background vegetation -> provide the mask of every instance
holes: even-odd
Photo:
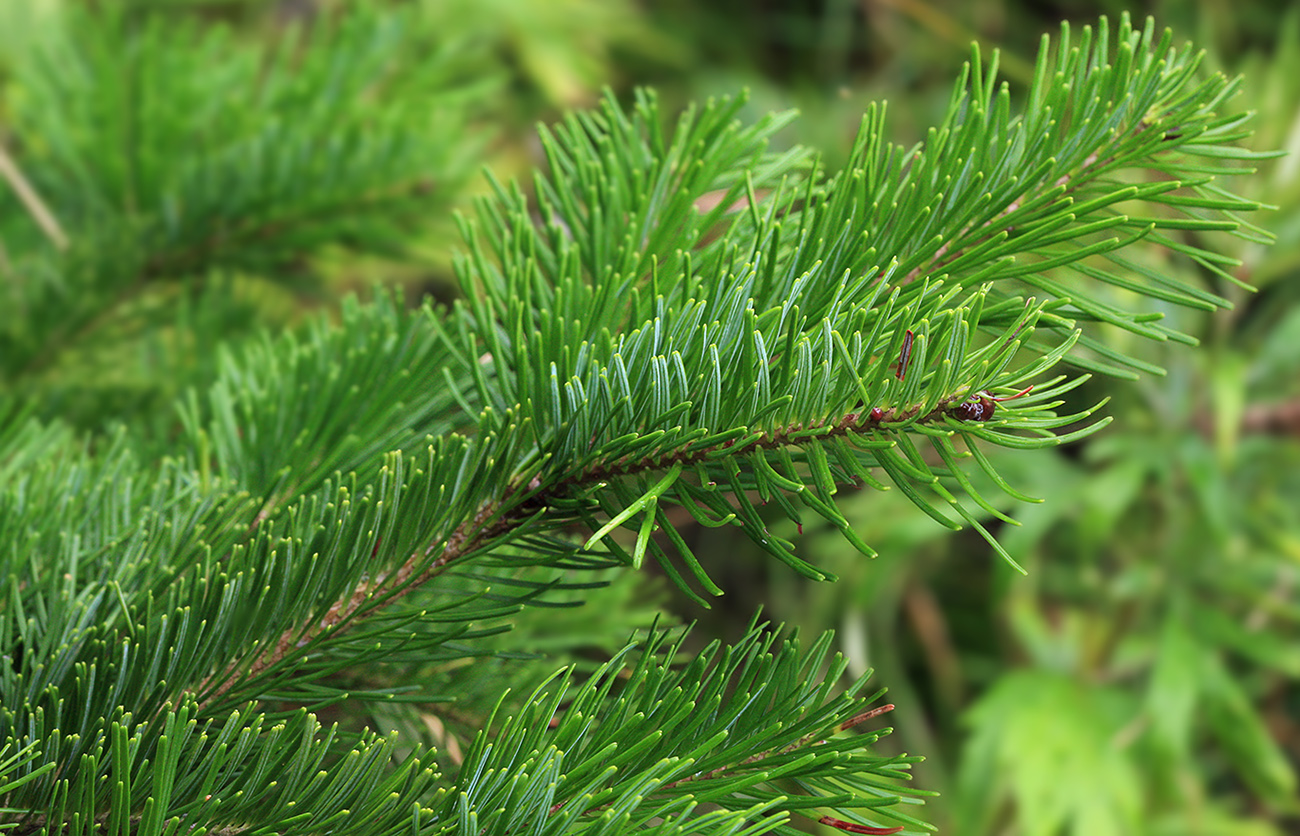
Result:
[[[727,0],[461,0],[402,4],[326,2],[157,2],[164,16],[136,16],[128,5],[0,1],[0,148],[10,163],[0,193],[0,271],[12,316],[0,336],[0,382],[19,409],[101,432],[118,420],[149,423],[160,440],[175,432],[171,398],[217,378],[220,340],[256,344],[262,326],[281,327],[378,280],[447,299],[450,290],[451,212],[487,187],[475,172],[485,163],[504,178],[540,160],[533,124],[594,101],[603,85],[626,97],[634,84],[656,86],[667,107],[748,86],[753,115],[793,105],[803,112],[778,138],[846,153],[867,102],[888,99],[894,138],[909,145],[942,113],[970,40],[1003,47],[1003,74],[1027,83],[1039,37],[1064,19],[1085,20],[1130,9],[1122,3]],[[1207,49],[1209,66],[1247,75],[1257,148],[1292,151],[1237,189],[1278,209],[1257,221],[1279,237],[1274,247],[1216,237],[1211,244],[1241,261],[1225,268],[1259,289],[1250,295],[1187,259],[1154,251],[1134,256],[1139,265],[1232,299],[1231,313],[1167,309],[1172,325],[1201,339],[1200,349],[1135,342],[1122,349],[1168,371],[1130,381],[1097,378],[1077,396],[1080,407],[1109,396],[1114,425],[1067,448],[1006,455],[995,462],[1016,486],[1048,502],[1015,510],[1022,524],[995,533],[1031,574],[1016,576],[977,536],[950,536],[903,499],[866,490],[843,507],[881,556],[866,562],[831,531],[804,524],[805,549],[842,580],[834,586],[803,581],[722,529],[693,528],[687,539],[729,594],[711,611],[672,599],[678,617],[702,622],[697,638],[740,636],[759,604],[769,617],[815,631],[833,627],[854,674],[873,666],[898,708],[886,747],[927,755],[916,782],[941,793],[923,812],[948,834],[1286,834],[1300,825],[1300,350],[1300,17],[1292,3],[1152,2],[1139,11]],[[581,653],[613,649],[671,588],[651,580],[602,592],[616,628],[586,612],[564,615]],[[225,102],[257,88],[262,113],[309,120],[310,147],[285,148],[275,117],[232,121]],[[546,649],[558,616],[533,609],[497,648],[504,654]],[[54,248],[69,267],[69,282],[17,283],[9,266]],[[453,755],[468,744],[453,712],[431,711],[420,734]],[[233,193],[213,157],[231,166],[266,165],[258,188]],[[320,65],[299,62],[294,37],[336,39]],[[278,189],[310,188],[291,215],[276,214]],[[169,203],[177,170],[204,205]],[[151,38],[192,42],[188,52],[148,49]],[[322,143],[350,163],[342,170],[312,151]],[[476,673],[486,691],[501,667],[485,660]],[[361,188],[375,207],[358,218],[350,198]],[[521,682],[553,666],[543,658],[533,671],[511,668]]]

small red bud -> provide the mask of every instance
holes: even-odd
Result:
[[[993,396],[987,392],[979,392],[968,400],[954,407],[952,411],[953,416],[960,420],[983,422],[990,420],[994,413],[998,402],[1010,401],[1023,396],[1032,390],[1032,385],[1012,395],[1000,396]]]
[[[903,825],[891,828],[879,828],[855,824],[828,816],[823,816],[818,820],[820,824],[825,824],[850,833],[865,834],[872,834],[876,836],[883,836],[900,832],[904,829]]]
[[[983,392],[978,395],[956,406],[952,411],[953,416],[959,420],[979,422],[989,421],[995,411],[996,405],[992,398]]]

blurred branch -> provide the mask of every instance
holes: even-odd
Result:
[[[1242,430],[1247,433],[1300,436],[1300,398],[1277,403],[1253,405],[1246,410],[1242,420]]]
[[[930,669],[939,685],[935,690],[952,706],[959,706],[965,702],[964,687],[960,661],[952,641],[948,624],[941,607],[932,590],[926,585],[915,583],[910,585],[903,599],[903,607],[928,660]]]
[[[1,144],[0,147],[0,174],[8,183],[20,201],[43,232],[60,251],[66,250],[70,244],[68,238],[57,220],[21,172],[17,165]]]
[[[1273,403],[1255,404],[1247,407],[1242,415],[1239,431],[1246,434],[1300,437],[1300,397],[1292,400]],[[1213,420],[1207,416],[1202,416],[1194,422],[1196,429],[1208,438],[1214,431]]]
[[[968,48],[972,42],[987,40],[950,15],[920,0],[863,0],[864,13],[871,19],[873,10],[883,9],[897,13],[912,20],[939,40],[962,49]],[[1013,52],[999,52],[999,64],[1006,75],[1026,84],[1033,78],[1033,66]]]

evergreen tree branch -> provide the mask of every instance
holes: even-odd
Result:
[[[633,477],[671,469],[674,473],[708,463],[715,465],[725,458],[743,461],[752,454],[810,443],[824,445],[839,439],[877,436],[889,425],[948,427],[972,422],[955,416],[964,404],[977,403],[964,392],[942,397],[926,412],[916,405],[888,410],[873,409],[867,416],[851,413],[831,422],[775,428],[772,432],[734,432],[726,441],[679,446],[676,454],[606,460],[542,485],[539,480],[510,486],[500,498],[482,504],[469,519],[459,524],[447,537],[413,553],[393,571],[358,584],[347,597],[337,601],[318,619],[289,629],[249,664],[241,663],[204,687],[205,705],[223,696],[235,683],[252,680],[296,653],[308,653],[316,640],[335,638],[367,617],[376,616],[452,566],[516,539],[529,531],[523,526],[566,500],[589,493],[611,479]],[[683,504],[694,500],[682,496]],[[979,424],[990,420],[982,415]],[[567,522],[563,517],[553,525]]]
[[[624,670],[627,649],[571,695],[564,680],[544,686],[557,692],[538,691],[519,716],[507,719],[493,739],[482,733],[466,757],[456,786],[444,794],[447,825],[470,826],[463,811],[453,819],[450,801],[462,793],[462,804],[479,816],[477,826],[511,832],[545,821],[546,833],[622,832],[653,817],[690,811],[706,802],[765,825],[758,832],[794,833],[785,823],[790,812],[844,804],[846,783],[861,792],[859,810],[920,826],[902,810],[894,779],[905,776],[912,759],[874,758],[856,754],[864,738],[841,736],[867,719],[861,708],[879,695],[864,695],[865,675],[836,696],[833,684],[843,670],[843,659],[828,658],[829,636],[823,636],[804,653],[793,640],[774,646],[775,636],[755,629],[730,649],[711,644],[682,669],[670,667],[677,648],[662,649],[664,634],[652,634],[642,643],[641,658],[631,671]],[[524,787],[476,776],[512,774],[511,763],[526,760],[537,764]],[[565,753],[563,773],[555,776],[542,766],[557,752]],[[531,796],[529,788],[555,780],[551,795]],[[597,826],[613,817],[622,829],[607,830]],[[887,731],[867,733],[872,740]],[[783,788],[798,785],[797,795]],[[512,795],[524,803],[507,803]]]
[[[1080,171],[1061,174],[1048,188],[1035,184],[1040,190],[1036,195],[1032,188],[1016,196],[1006,207],[1001,209],[991,223],[983,224],[978,230],[974,221],[959,231],[954,238],[941,244],[927,263],[916,264],[900,282],[903,286],[923,277],[941,274],[947,267],[972,251],[997,239],[1008,237],[1015,231],[1015,226],[998,223],[1014,213],[1024,204],[1043,199],[1046,193],[1063,205],[1072,205],[1072,196],[1087,180],[1093,169],[1103,170],[1115,163],[1115,157],[1099,160],[1095,151],[1083,161]],[[1134,137],[1147,127],[1143,125],[1136,128],[1129,136]],[[962,243],[954,246],[954,242]]]

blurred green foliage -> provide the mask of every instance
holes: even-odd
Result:
[[[970,39],[1003,46],[1003,74],[1024,83],[1039,36],[1059,23],[1128,9],[1119,2],[799,0],[465,0],[380,4],[336,2],[169,2],[171,20],[137,17],[143,5],[0,1],[0,145],[56,224],[52,228],[9,177],[0,187],[0,273],[9,310],[0,339],[0,383],[88,426],[146,414],[184,388],[213,378],[214,344],[293,317],[376,275],[444,294],[446,216],[478,187],[471,175],[485,161],[509,173],[538,160],[531,124],[593,100],[601,87],[653,83],[669,103],[750,87],[754,113],[797,104],[805,115],[781,136],[845,154],[866,102],[888,98],[893,136],[910,144],[943,108]],[[864,492],[842,506],[882,557],[868,563],[817,524],[779,534],[799,541],[803,555],[842,578],[837,585],[804,584],[724,531],[700,529],[687,537],[729,595],[711,614],[679,601],[680,616],[704,622],[703,635],[739,636],[759,602],[771,617],[814,630],[833,626],[858,672],[873,665],[899,707],[889,746],[928,756],[917,783],[943,792],[925,811],[947,833],[975,836],[1286,834],[1300,825],[1300,344],[1300,15],[1290,2],[1162,2],[1145,4],[1159,23],[1208,48],[1207,65],[1248,75],[1257,149],[1286,148],[1293,155],[1263,168],[1245,192],[1278,208],[1264,222],[1279,241],[1271,248],[1215,239],[1214,248],[1236,247],[1234,275],[1259,289],[1251,296],[1179,257],[1144,253],[1142,266],[1232,298],[1235,311],[1211,316],[1170,309],[1171,324],[1201,339],[1199,351],[1128,344],[1123,349],[1168,370],[1165,378],[1091,382],[1079,403],[1110,397],[1116,423],[1099,436],[1062,450],[991,456],[1021,491],[1050,498],[997,535],[1031,574],[1016,576],[975,536],[949,536],[903,499]],[[336,39],[321,66],[295,62],[299,38]],[[514,652],[546,635],[547,620],[537,615],[497,649]],[[282,120],[314,124],[312,147],[287,147],[278,140]],[[374,195],[375,211],[360,219],[330,201],[359,191]],[[232,119],[229,98],[257,96],[259,119]],[[259,236],[261,262],[242,258],[244,237]],[[446,747],[455,720],[423,734]],[[618,587],[608,600],[635,610],[633,593]],[[13,283],[14,263],[41,280]],[[321,146],[338,156],[319,171]],[[207,201],[176,204],[180,191]]]

